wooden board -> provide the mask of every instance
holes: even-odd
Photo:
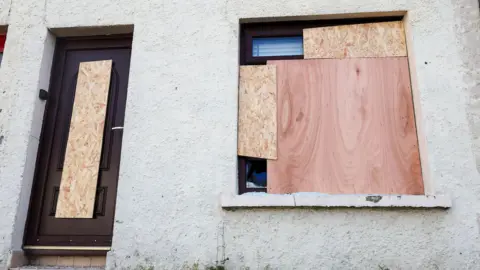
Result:
[[[80,63],[74,102],[61,181],[56,213],[56,218],[92,218],[93,214],[99,169],[100,157],[101,153],[110,81],[112,61],[107,59],[106,61],[86,62]]]
[[[403,22],[399,21],[389,22],[348,25],[305,29],[303,30],[304,42],[304,59],[321,58],[350,58],[373,57],[396,57],[407,56],[407,50]]]
[[[275,66],[270,66],[240,66],[239,93],[238,137],[238,155],[243,156],[270,159],[277,159],[277,127],[276,116],[277,112],[276,97],[276,70]]]
[[[421,172],[407,58],[393,58],[318,59],[314,60],[271,61],[267,62],[277,66],[278,124],[278,159],[267,161],[268,182],[267,189],[269,193],[317,192],[335,194],[423,194],[424,190]]]

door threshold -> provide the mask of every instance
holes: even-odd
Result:
[[[60,267],[66,267],[60,269],[86,269],[84,268],[93,269],[100,269],[99,267],[104,269],[106,265],[106,256],[55,256],[47,255],[45,256],[28,256],[28,262],[30,266],[35,267],[41,267],[34,269],[43,269],[42,267],[55,267],[56,270]]]
[[[67,256],[103,256],[107,254],[111,249],[111,247],[93,246],[35,246],[27,245],[22,248],[26,254],[35,256],[40,255]]]
[[[38,250],[99,250],[110,251],[111,247],[88,246],[27,246],[29,245],[25,246],[24,245],[23,249]]]

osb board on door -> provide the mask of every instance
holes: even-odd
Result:
[[[304,59],[321,58],[351,58],[355,57],[359,58],[364,57],[398,57],[407,56],[407,51],[404,27],[402,21],[396,21],[392,22],[388,22],[346,25],[305,29],[303,30],[304,42]]]
[[[267,160],[268,181],[267,186],[268,193],[316,192],[334,194],[424,194],[420,163],[407,57],[400,58],[365,58],[268,61],[268,64],[277,66],[278,124],[278,160]]]
[[[93,215],[103,137],[112,65],[112,60],[104,60],[106,61],[84,62],[80,63],[79,68],[74,102],[65,157],[55,218],[92,218]]]
[[[265,66],[240,66],[239,89],[238,135],[238,155],[243,156],[270,159],[277,159],[277,127],[276,116],[277,112],[276,97],[276,67],[267,65]]]

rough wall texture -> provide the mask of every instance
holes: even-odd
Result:
[[[0,22],[8,22],[8,35],[0,72],[0,217],[0,267],[7,264],[11,251],[19,251],[21,247],[30,193],[43,113],[43,104],[37,98],[39,88],[48,88],[49,72],[51,64],[53,49],[53,38],[49,35],[44,23],[44,4],[38,1],[27,0],[25,1],[4,1],[2,8],[5,7],[8,11],[0,10]]]
[[[227,269],[320,269],[377,269],[381,267],[392,269],[475,269],[480,257],[479,221],[480,211],[480,180],[476,159],[480,154],[480,114],[478,95],[478,4],[476,0],[338,0],[330,1],[296,0],[260,1],[255,0],[231,1],[218,0],[132,1],[95,0],[81,1],[45,0],[0,0],[0,24],[9,25],[6,49],[0,73],[0,185],[0,268],[6,265],[10,251],[19,249],[32,175],[32,163],[35,155],[42,109],[36,98],[38,88],[48,82],[48,72],[54,40],[47,28],[124,25],[131,24],[135,26],[113,248],[108,257],[108,269],[121,269],[154,266],[158,269],[174,269],[225,263]],[[219,204],[219,193],[234,191],[236,184],[236,146],[239,20],[253,18],[325,15],[406,10],[412,31],[425,134],[428,145],[429,168],[437,193],[451,195],[454,206],[449,210],[288,209],[223,211]]]
[[[475,1],[463,1],[465,4],[456,6],[456,12],[455,31],[457,38],[457,44],[462,44],[458,48],[463,64],[461,70],[463,74],[465,84],[463,89],[467,94],[468,99],[467,112],[468,119],[473,140],[473,147],[476,159],[477,168],[480,172],[480,68],[480,19],[478,15],[478,9],[475,8]]]

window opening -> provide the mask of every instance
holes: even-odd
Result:
[[[308,21],[279,22],[261,23],[249,23],[241,24],[240,49],[240,65],[264,65],[270,60],[303,59],[303,29],[319,27],[333,26],[366,23],[396,21],[402,20],[402,16],[394,17],[364,18]],[[266,192],[266,188],[268,179],[267,168],[267,160],[247,157],[238,156],[239,194],[250,192]]]

